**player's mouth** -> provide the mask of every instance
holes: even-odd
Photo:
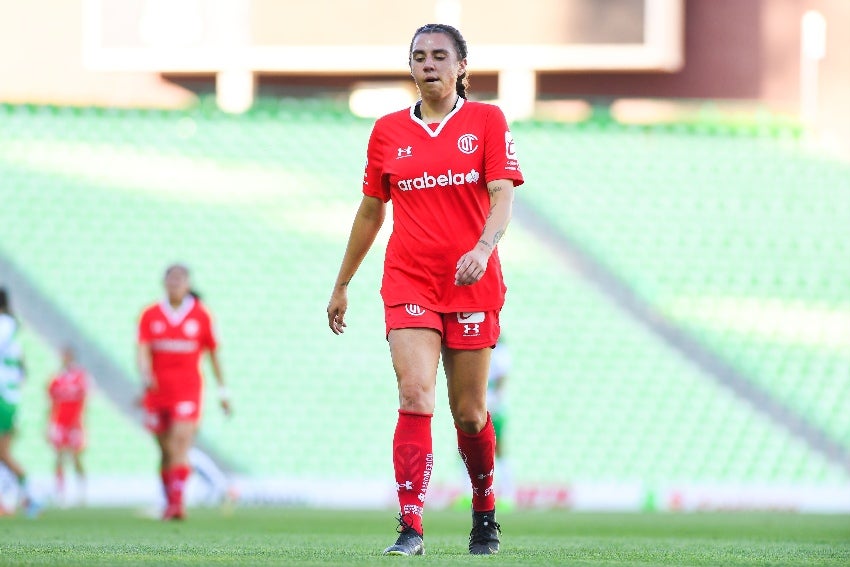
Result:
[[[437,82],[439,82],[439,77],[426,77],[425,80],[426,83]]]

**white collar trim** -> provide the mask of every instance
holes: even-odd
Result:
[[[167,298],[164,298],[160,303],[160,309],[168,320],[173,326],[178,324],[183,321],[183,320],[193,308],[196,302],[195,298],[190,294],[183,298],[181,305],[177,308],[173,308]]]
[[[455,106],[451,112],[445,116],[436,129],[437,130],[432,130],[429,125],[420,118],[416,116],[415,111],[417,105],[421,105],[421,99],[412,105],[409,110],[410,118],[421,126],[432,138],[437,137],[450,118],[454,115],[461,109],[465,102],[463,97],[458,96]]]

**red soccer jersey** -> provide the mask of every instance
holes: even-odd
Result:
[[[152,371],[155,389],[151,394],[156,400],[167,403],[188,400],[198,401],[201,397],[202,383],[200,368],[200,355],[207,350],[214,350],[217,345],[213,330],[210,315],[200,302],[191,296],[186,299],[181,307],[175,310],[166,302],[157,303],[145,309],[140,318],[138,339],[139,343],[150,345],[152,356]]]
[[[523,180],[510,131],[502,111],[494,105],[466,101],[461,98],[453,111],[438,125],[431,127],[415,116],[414,107],[387,115],[376,121],[369,142],[363,188],[364,194],[393,202],[393,229],[386,251],[381,294],[386,305],[413,303],[438,312],[497,310],[503,306],[505,289],[497,249],[490,257],[485,275],[478,283],[468,286],[455,286],[454,279],[458,259],[474,247],[480,238],[490,209],[487,182],[499,179],[511,179],[517,187]]]
[[[50,423],[57,425],[70,428],[78,428],[82,426],[82,418],[88,386],[88,381],[85,371],[78,367],[71,367],[62,370],[53,377],[48,387],[48,392],[51,402]]]

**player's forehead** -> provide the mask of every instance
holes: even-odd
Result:
[[[411,46],[411,53],[425,53],[446,52],[452,54],[456,53],[452,39],[447,34],[440,32],[428,32],[422,33],[416,36]]]
[[[177,264],[170,266],[166,269],[165,278],[171,280],[188,279],[189,275],[188,268],[180,264]]]

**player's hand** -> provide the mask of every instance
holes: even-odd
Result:
[[[222,411],[227,418],[231,417],[233,413],[232,405],[229,398],[220,398],[219,403]]]
[[[143,408],[146,397],[148,391],[149,390],[145,389],[140,394],[135,397],[134,402],[135,406],[141,408]]]
[[[485,274],[490,253],[490,250],[483,244],[479,242],[473,249],[461,256],[456,265],[455,281],[455,285],[461,286],[466,285],[471,285],[478,282]]]
[[[332,294],[327,308],[328,322],[330,328],[334,334],[339,335],[344,332],[346,325],[344,318],[347,307],[347,292],[345,287],[338,287]]]

